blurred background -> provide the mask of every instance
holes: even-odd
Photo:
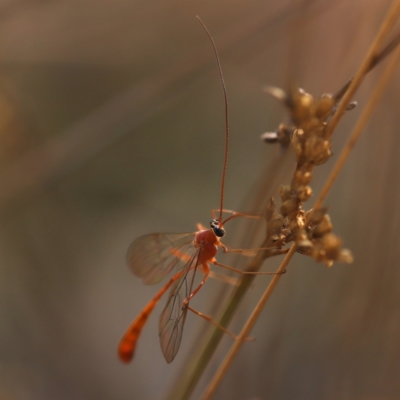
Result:
[[[266,84],[285,88],[293,81],[314,95],[336,91],[355,73],[391,2],[384,0],[295,0],[214,1],[34,0],[9,0],[0,3],[0,399],[20,400],[31,399],[162,399],[178,384],[207,322],[189,314],[180,351],[172,364],[166,365],[158,343],[158,317],[164,305],[158,307],[144,329],[132,365],[123,365],[115,355],[119,339],[128,325],[159,288],[144,285],[125,265],[125,251],[134,237],[151,232],[191,232],[199,221],[208,225],[211,208],[218,208],[224,139],[224,105],[212,45],[194,15],[200,15],[217,43],[229,95],[231,135],[225,202],[226,208],[248,211],[260,180],[276,176],[278,184],[289,183],[293,165],[292,154],[282,156],[279,148],[260,143],[260,133],[273,130],[286,116],[284,108],[261,90]],[[301,255],[295,256],[253,331],[256,341],[244,345],[217,393],[218,399],[398,399],[400,395],[400,295],[399,248],[400,222],[398,106],[399,78],[397,74],[327,200],[335,231],[356,257],[353,265],[335,264],[330,270]],[[344,117],[333,138],[333,150],[337,156],[384,66],[378,66],[367,78],[355,98],[360,106]],[[270,279],[262,276],[256,279],[230,328],[237,333]],[[194,299],[195,308],[215,316],[214,299],[227,285],[210,281]],[[228,337],[224,339],[193,396],[197,399],[233,341]],[[314,193],[318,193],[336,157],[315,171]],[[225,243],[240,243],[242,233],[231,222]],[[229,259],[219,254],[220,263]],[[274,262],[264,268],[273,271]]]

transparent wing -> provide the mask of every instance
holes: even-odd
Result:
[[[197,251],[193,245],[194,241],[195,233],[172,234],[170,233],[155,233],[142,236],[133,241],[129,247],[127,252],[126,259],[128,265],[136,276],[142,277],[145,284],[155,284],[159,282],[173,269],[179,270],[184,268],[192,257]]]
[[[177,354],[181,341],[184,323],[186,318],[188,304],[184,304],[184,300],[189,297],[191,292],[195,274],[197,269],[201,248],[198,248],[193,256],[188,260],[184,271],[182,271],[182,277],[171,286],[169,297],[166,305],[160,316],[159,323],[159,332],[161,348],[167,363],[171,363]]]

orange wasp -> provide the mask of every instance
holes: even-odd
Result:
[[[212,211],[213,218],[208,230],[199,224],[197,232],[179,234],[171,233],[155,233],[142,236],[133,241],[128,250],[126,258],[128,265],[136,276],[141,277],[145,284],[157,284],[173,270],[177,271],[144,308],[128,328],[120,342],[118,350],[120,359],[126,363],[130,362],[133,357],[137,341],[143,328],[155,306],[166,291],[170,288],[169,296],[165,307],[160,316],[159,323],[159,334],[162,351],[167,363],[171,363],[177,354],[181,341],[184,323],[189,310],[209,321],[228,334],[235,338],[232,333],[215,322],[209,317],[195,310],[189,306],[189,302],[198,292],[204,284],[210,274],[210,263],[244,274],[275,274],[267,272],[246,272],[218,263],[215,257],[220,246],[224,252],[234,251],[227,248],[220,240],[225,234],[224,224],[229,220],[240,216],[255,218],[259,217],[223,209],[225,180],[227,163],[229,131],[228,122],[228,106],[226,90],[221,67],[215,43],[211,35],[201,20],[197,17],[202,25],[211,41],[216,58],[225,101],[225,154],[223,167],[220,200],[219,217]],[[200,269],[204,275],[202,281],[193,289],[195,274]],[[232,214],[224,222],[222,219],[223,211]],[[235,250],[240,253],[244,250]]]

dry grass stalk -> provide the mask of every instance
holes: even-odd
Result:
[[[283,102],[289,111],[292,123],[280,125],[277,132],[265,134],[264,139],[269,142],[278,142],[283,146],[291,145],[294,149],[297,166],[290,185],[280,186],[281,205],[278,211],[271,198],[266,211],[267,227],[266,236],[260,247],[270,249],[258,253],[245,269],[249,271],[258,271],[266,259],[282,252],[283,245],[292,244],[276,272],[283,272],[296,251],[309,256],[329,266],[335,261],[352,262],[352,256],[349,250],[341,248],[341,239],[332,233],[332,225],[326,208],[321,208],[325,198],[378,101],[396,65],[398,50],[383,74],[362,116],[358,122],[313,208],[307,211],[303,207],[303,203],[309,199],[312,193],[310,185],[313,168],[326,162],[331,157],[330,140],[332,134],[344,112],[354,107],[350,101],[366,74],[382,59],[388,54],[387,49],[393,50],[395,46],[390,46],[379,52],[400,12],[400,1],[395,1],[389,11],[373,43],[354,78],[336,96],[324,95],[316,100],[309,94],[300,89],[294,88],[287,92],[276,88],[267,88],[268,92]],[[233,345],[203,395],[203,400],[211,398],[232,362],[245,339],[249,334],[282,275],[274,276],[256,307]],[[220,330],[214,330],[205,347],[201,349],[200,355],[189,367],[186,374],[169,398],[178,399],[185,399],[189,397],[209,361],[223,334]],[[239,286],[235,288],[219,322],[223,326],[227,326],[254,277],[244,276]],[[398,43],[396,38],[392,43]]]
[[[382,75],[364,111],[345,146],[342,151],[332,171],[314,205],[313,210],[322,210],[320,206],[329,191],[365,126],[375,107],[394,72],[397,65],[400,54],[400,48],[398,48],[393,56],[391,61]],[[228,369],[246,337],[248,336],[276,286],[281,276],[276,274],[268,286],[251,315],[238,336],[239,340],[235,341],[204,393],[202,399],[206,400],[211,398]],[[276,272],[284,271],[301,243],[294,241],[285,257]],[[342,261],[351,262],[351,256],[346,250],[342,250],[341,253],[337,253],[336,244],[340,244],[339,240],[330,234],[329,241],[335,244],[329,248],[334,248],[334,254],[341,254]],[[324,213],[318,213],[327,217],[324,209]]]

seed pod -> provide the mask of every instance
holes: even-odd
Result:
[[[293,240],[293,236],[292,231],[288,228],[283,228],[281,231],[282,235],[284,236],[284,240],[285,242],[289,242],[289,241]]]
[[[296,237],[296,241],[298,248],[300,248],[303,250],[300,252],[304,252],[305,249],[311,249],[313,246],[312,242],[308,239],[307,233],[304,228],[299,228]]]
[[[318,132],[321,124],[320,120],[318,118],[309,116],[310,117],[305,120],[299,122],[298,125],[301,128],[306,132],[307,136],[309,136],[317,131]]]
[[[333,260],[329,260],[325,262],[327,268],[333,267],[332,266],[334,262]]]
[[[300,207],[296,215],[296,221],[298,226],[304,228],[305,226],[305,212]]]
[[[308,200],[312,195],[312,191],[311,187],[307,186],[300,186],[297,191],[297,194],[300,201],[304,202]]]
[[[310,183],[312,178],[312,176],[311,172],[306,172],[299,170],[298,169],[295,173],[295,180],[300,184],[306,185]]]
[[[328,117],[331,113],[334,106],[335,102],[331,94],[324,94],[317,100],[315,108],[315,115],[320,119],[324,119]]]
[[[350,250],[346,249],[341,249],[338,259],[338,261],[343,262],[349,264],[353,262],[354,260],[353,256]]]
[[[319,165],[324,163],[330,158],[331,154],[330,148],[330,144],[328,140],[324,140],[313,135],[306,143],[304,150],[304,156],[308,162],[315,165]]]
[[[339,237],[332,233],[329,233],[323,237],[324,249],[326,253],[326,258],[330,260],[336,260],[339,258],[341,241]]]
[[[277,143],[278,141],[278,133],[276,132],[266,132],[261,135],[261,139],[267,143]]]
[[[332,223],[328,214],[325,214],[322,219],[321,221],[316,227],[313,232],[313,237],[321,237],[332,231],[333,227]]]
[[[298,233],[299,227],[297,220],[298,219],[291,219],[289,222],[289,228],[292,234],[296,236],[296,238]]]
[[[283,202],[291,198],[292,197],[292,193],[290,185],[281,185],[279,189],[279,193],[281,197],[282,201]]]
[[[314,101],[313,97],[309,94],[303,91],[299,91],[298,95],[293,96],[292,100],[293,104],[291,108],[291,115],[292,119],[296,126],[298,126],[303,122],[311,118],[313,114],[314,110]]]
[[[298,210],[298,202],[296,199],[292,198],[283,202],[280,209],[283,216],[285,216],[294,213]]]
[[[319,241],[319,243],[314,243],[314,246],[311,252],[311,257],[318,262],[323,262],[327,260],[325,251],[322,247],[322,245]]]
[[[326,207],[321,207],[321,208],[314,210],[315,209],[310,209],[306,214],[306,218],[309,222],[308,221],[309,225],[313,226],[319,224],[322,220],[327,211],[328,208]]]
[[[290,143],[293,132],[295,129],[292,125],[282,124],[280,124],[277,131],[279,144],[280,143],[283,147],[287,147]]]
[[[287,104],[288,100],[288,96],[286,93],[286,92],[279,88],[270,86],[268,86],[264,88],[264,91],[272,96],[278,100]]]

